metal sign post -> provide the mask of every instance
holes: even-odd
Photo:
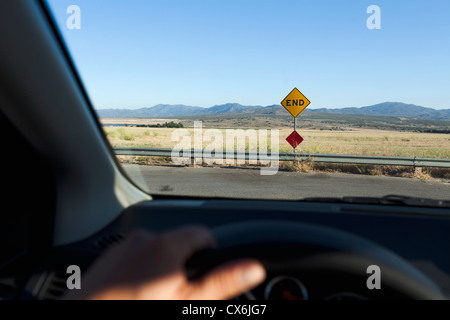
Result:
[[[296,159],[296,147],[293,147],[294,159],[295,161]],[[296,131],[296,119],[298,118],[294,117],[294,131]]]

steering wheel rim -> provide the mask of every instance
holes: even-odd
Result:
[[[195,278],[217,265],[237,258],[254,258],[260,261],[269,273],[277,273],[284,269],[294,270],[299,268],[324,269],[333,272],[355,276],[366,279],[370,276],[367,272],[367,267],[371,265],[379,265],[381,272],[381,285],[393,290],[406,298],[423,300],[432,299],[445,299],[438,286],[426,276],[405,260],[387,249],[373,242],[350,233],[323,226],[304,223],[264,220],[266,221],[251,221],[228,224],[217,227],[212,230],[217,242],[217,247],[199,252],[190,259],[186,265],[188,278]]]

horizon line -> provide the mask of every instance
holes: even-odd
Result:
[[[275,104],[261,105],[249,105],[243,104],[236,102],[228,102],[221,104],[216,104],[209,107],[204,107],[186,104],[169,104],[159,103],[152,106],[146,107],[134,107],[130,108],[122,107],[103,107],[97,108],[94,106],[94,110],[136,110],[148,108],[153,108],[160,105],[165,106],[183,106],[197,108],[208,109],[213,107],[226,105],[233,104],[237,104],[241,106],[252,107],[259,107],[263,108],[278,105],[281,107],[283,105],[274,103]],[[398,103],[408,105],[412,105],[420,107],[425,108],[436,110],[450,110],[450,108],[446,108],[426,107],[412,103],[407,103],[395,101],[385,101],[379,103],[357,107],[311,107],[307,109],[336,109],[355,108],[359,109],[360,108],[368,107],[377,105],[385,103]]]

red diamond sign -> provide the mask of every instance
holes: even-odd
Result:
[[[299,135],[297,131],[293,131],[286,139],[287,142],[295,149],[303,140],[303,138]]]

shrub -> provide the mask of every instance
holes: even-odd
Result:
[[[135,138],[134,134],[125,134],[121,135],[121,140],[130,141],[134,141],[135,139]]]

